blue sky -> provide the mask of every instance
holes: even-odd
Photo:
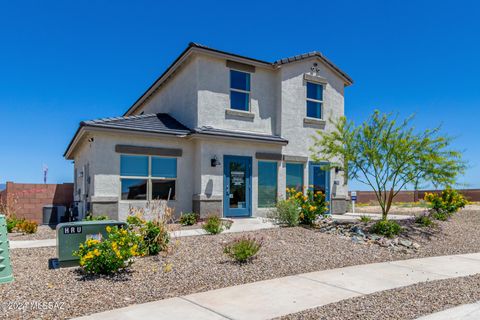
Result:
[[[63,152],[81,120],[121,115],[192,40],[219,49],[271,61],[284,57],[314,50],[320,50],[354,79],[356,84],[346,89],[346,115],[357,122],[364,120],[374,109],[397,112],[404,116],[416,113],[416,127],[425,128],[443,124],[445,132],[456,137],[455,147],[462,150],[470,165],[468,172],[461,180],[471,187],[480,187],[479,144],[480,93],[479,87],[480,63],[480,5],[469,1],[316,1],[301,2],[223,1],[60,1],[0,1],[0,181],[42,182],[42,164],[49,166],[49,183],[72,181],[72,163],[63,159]],[[352,189],[363,189],[360,185],[353,183]]]

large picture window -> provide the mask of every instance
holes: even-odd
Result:
[[[277,197],[277,162],[258,161],[258,208],[265,208],[274,207],[276,203]]]
[[[292,189],[292,188],[298,191],[303,192],[303,188],[304,184],[303,182],[304,170],[304,165],[301,163],[287,163],[286,166],[286,185],[287,189]]]
[[[177,159],[151,156],[129,155],[120,155],[121,200],[175,200],[175,195],[177,172]]]
[[[230,70],[230,108],[233,109],[245,111],[249,111],[250,107],[250,74],[248,73],[234,70]]]

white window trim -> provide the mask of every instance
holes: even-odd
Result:
[[[306,101],[316,102],[317,103],[321,103],[320,110],[321,117],[320,118],[316,118],[308,117],[307,108],[307,104],[305,104],[305,111],[306,117],[314,119],[318,119],[323,120],[324,112],[324,99],[323,101],[324,93],[324,84],[316,82],[310,81],[306,81],[305,84],[305,89]],[[308,83],[321,86],[322,94],[322,100],[312,99],[313,98],[308,98],[308,93],[307,89]]]
[[[232,110],[247,112],[251,112],[251,99],[252,79],[252,73],[246,71],[233,68],[229,68],[229,109]],[[250,89],[249,91],[238,89],[232,88],[230,71],[233,71],[231,70],[235,71],[248,74],[250,78]],[[248,95],[248,108],[247,110],[233,109],[231,105],[231,93],[232,91],[249,94]]]
[[[175,199],[171,199],[168,201],[176,201],[177,195],[178,162],[178,158],[175,157],[159,156],[146,155],[138,154],[132,155],[134,156],[146,156],[148,159],[148,176],[125,176],[119,175],[120,184],[119,185],[119,202],[134,202],[139,203],[154,200],[152,197],[152,180],[175,180]],[[136,179],[147,180],[146,200],[122,199],[122,179],[132,179],[130,180]],[[151,175],[152,168],[151,163],[152,165],[152,157],[161,158],[166,158],[170,159],[174,158],[177,160],[176,163],[177,168],[176,169],[177,177],[173,178],[167,177],[159,177]],[[119,158],[121,162],[121,155],[127,155],[133,156],[129,154],[120,154]]]

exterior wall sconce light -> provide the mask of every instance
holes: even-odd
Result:
[[[213,167],[220,166],[221,164],[216,155],[211,159],[211,167]]]

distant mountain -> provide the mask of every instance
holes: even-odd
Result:
[[[6,184],[0,184],[0,191],[4,190],[6,188]]]

